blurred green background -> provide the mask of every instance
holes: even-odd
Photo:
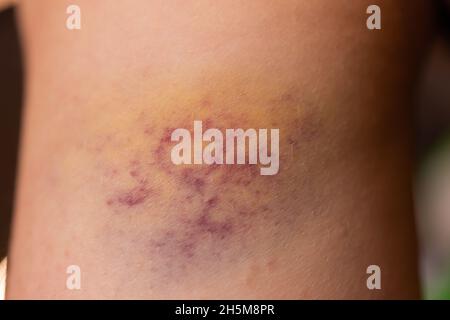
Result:
[[[417,96],[416,125],[417,156],[415,182],[415,201],[417,225],[419,237],[422,282],[425,298],[432,299],[450,299],[450,39],[444,31],[435,40],[425,65]]]

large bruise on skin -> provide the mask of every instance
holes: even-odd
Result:
[[[171,203],[171,214],[166,228],[157,232],[158,236],[149,241],[149,251],[153,257],[164,257],[171,260],[180,261],[191,261],[197,257],[214,256],[218,257],[222,255],[234,240],[238,239],[250,229],[251,225],[248,217],[257,213],[259,206],[249,205],[252,199],[260,192],[261,184],[257,182],[265,178],[260,176],[259,167],[254,165],[174,165],[170,159],[170,152],[174,143],[169,138],[174,128],[164,128],[158,144],[154,150],[155,167],[165,174],[177,190],[173,196]],[[213,119],[206,119],[205,129],[210,128],[221,128]],[[193,121],[187,120],[180,127],[191,129]]]
[[[197,102],[201,111],[170,120],[158,121],[166,125],[151,125],[151,120],[140,128],[141,139],[147,142],[143,144],[146,151],[140,153],[142,157],[131,160],[124,171],[128,182],[127,187],[118,188],[107,197],[106,204],[110,211],[121,214],[131,214],[143,217],[150,215],[161,217],[164,222],[152,225],[145,242],[144,251],[151,258],[153,269],[158,272],[172,273],[215,259],[224,259],[239,256],[238,250],[243,250],[252,240],[266,236],[264,232],[275,233],[283,233],[282,228],[288,228],[297,218],[298,212],[292,209],[291,199],[299,187],[285,178],[296,175],[292,165],[295,161],[295,153],[299,143],[309,143],[316,138],[317,125],[302,121],[312,122],[309,116],[296,110],[300,101],[297,94],[291,90],[267,101],[266,105],[260,109],[258,117],[249,116],[247,112],[238,109],[234,112],[214,107],[214,101],[207,97]],[[273,176],[261,176],[260,165],[205,165],[174,165],[171,160],[171,149],[177,143],[171,141],[171,133],[177,128],[189,129],[193,137],[193,120],[203,120],[203,132],[209,128],[216,128],[225,134],[225,129],[280,128],[280,169],[278,174]],[[110,176],[111,181],[123,174],[117,169],[112,169],[120,172]],[[291,114],[279,111],[282,107],[292,110]]]

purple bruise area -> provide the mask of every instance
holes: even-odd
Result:
[[[142,176],[141,162],[137,160],[130,161],[130,166],[129,175],[134,179],[134,185],[130,189],[126,189],[116,193],[115,195],[106,200],[106,204],[109,206],[115,205],[124,206],[130,208],[144,203],[147,199],[153,192],[153,189],[149,185],[148,180]]]
[[[143,250],[162,272],[178,272],[190,266],[195,267],[209,259],[220,258],[228,258],[225,252],[236,247],[233,243],[245,246],[246,235],[255,230],[255,223],[261,223],[268,226],[287,225],[298,213],[293,214],[291,219],[282,213],[290,211],[289,203],[278,203],[274,207],[271,197],[267,196],[270,188],[278,186],[283,182],[279,175],[272,177],[260,176],[260,165],[174,165],[171,160],[171,149],[176,143],[171,141],[171,133],[177,128],[186,128],[193,134],[193,118],[183,118],[174,127],[168,126],[163,128],[152,126],[143,126],[141,132],[143,137],[148,140],[148,150],[137,160],[131,161],[121,174],[128,175],[132,182],[129,187],[117,191],[107,200],[107,204],[111,209],[130,214],[145,213],[149,203],[158,202],[164,204],[162,215],[168,219],[159,226],[143,230]],[[284,130],[280,137],[280,161],[284,163],[292,160],[292,153],[301,151],[311,143],[316,143],[323,128],[316,112],[303,109],[298,113],[298,106],[304,104],[294,89],[269,102],[274,106],[270,111],[275,116],[264,123],[250,123],[245,113],[232,115],[221,112],[214,120],[202,118],[204,131],[208,128],[217,128],[223,132],[227,128],[279,128]],[[167,179],[170,186],[175,188],[168,198],[164,196],[156,185],[152,183],[151,174],[153,170],[158,173],[158,179]],[[291,110],[292,116],[277,116],[282,106]],[[201,105],[212,109],[212,102],[209,98],[203,100]],[[245,192],[249,197],[241,196]],[[115,170],[114,179],[118,176]]]
[[[267,205],[258,182],[267,178],[260,176],[260,166],[247,164],[239,165],[174,165],[170,158],[171,149],[175,143],[171,141],[171,135],[175,127],[167,127],[161,130],[143,128],[142,132],[146,139],[155,139],[153,145],[149,142],[151,152],[146,154],[147,158],[142,157],[129,162],[125,172],[133,181],[128,189],[120,190],[107,200],[107,205],[123,212],[143,212],[150,198],[157,201],[161,195],[151,181],[149,173],[156,169],[159,175],[165,176],[177,189],[170,199],[161,198],[167,205],[172,214],[167,215],[169,220],[164,226],[150,233],[145,247],[152,259],[162,259],[163,265],[172,264],[173,268],[185,267],[196,258],[209,256],[218,257],[233,243],[242,239],[242,234],[251,229],[255,216],[266,215],[268,219],[273,210]],[[238,196],[240,191],[235,188],[241,188],[262,199],[250,205],[240,201]],[[204,130],[209,127],[221,128],[210,120],[203,120]],[[192,121],[186,121],[180,128],[192,129]],[[133,208],[139,208],[139,211],[126,211]]]
[[[195,256],[199,249],[199,244],[205,239],[210,243],[222,242],[232,236],[237,229],[241,229],[244,223],[239,221],[244,216],[251,216],[256,211],[247,207],[242,210],[234,210],[229,205],[220,207],[223,200],[218,195],[226,188],[233,188],[237,185],[247,187],[260,176],[258,165],[207,165],[175,166],[170,159],[170,151],[173,145],[171,134],[175,128],[167,127],[162,130],[157,144],[152,151],[154,161],[152,165],[172,179],[181,187],[179,195],[174,196],[171,204],[177,213],[172,216],[175,221],[150,240],[151,248],[166,256],[176,255],[191,258]],[[149,197],[155,194],[143,173],[142,165],[145,161],[132,160],[129,164],[129,174],[137,184],[130,189],[120,192],[108,201],[108,205],[117,205],[129,208],[145,203]],[[214,126],[210,120],[204,120],[204,128]],[[147,128],[143,134],[148,134]],[[233,210],[227,214],[226,210]]]
[[[150,247],[151,255],[169,259],[177,257],[189,260],[193,259],[199,252],[201,246],[210,246],[214,244],[213,248],[209,248],[208,252],[214,256],[219,257],[224,246],[225,240],[229,238],[234,234],[236,227],[235,223],[231,217],[226,218],[214,216],[214,212],[220,203],[220,198],[216,195],[204,201],[198,213],[190,212],[186,212],[176,221],[172,224],[174,228],[163,231],[162,234],[155,239],[150,239]],[[171,267],[181,267],[179,265]]]
[[[233,228],[231,223],[229,219],[224,221],[219,221],[213,220],[212,215],[212,210],[216,208],[219,202],[219,197],[215,196],[206,201],[204,204],[201,215],[195,220],[194,219],[194,224],[198,229],[202,233],[209,233],[216,236],[221,239],[224,239],[227,235],[231,234]]]
[[[150,190],[145,186],[138,186],[134,188],[123,193],[119,195],[118,195],[116,199],[119,204],[124,205],[131,207],[144,202],[149,195],[150,194]]]

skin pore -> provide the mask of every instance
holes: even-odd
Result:
[[[7,293],[10,298],[286,298],[418,298],[418,288],[410,184],[410,102],[421,55],[425,50],[427,1],[382,1],[384,30],[373,34],[365,28],[365,11],[370,1],[359,1],[349,6],[348,1],[229,1],[218,4],[207,1],[116,1],[114,7],[107,1],[78,0],[83,18],[81,31],[68,31],[64,26],[66,1],[22,1],[19,12],[27,70],[26,113],[23,126],[22,146]],[[206,128],[279,128],[280,166],[277,175],[260,176],[259,165],[174,165],[170,159],[172,131],[177,128],[192,128],[193,120],[201,120]],[[375,292],[366,288],[366,267],[376,263],[383,271],[383,290]],[[75,264],[82,270],[82,291],[66,290],[66,267]]]

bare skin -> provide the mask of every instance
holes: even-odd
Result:
[[[67,1],[22,1],[18,7],[27,67],[26,115],[23,128],[19,183],[9,267],[7,298],[257,298],[419,298],[411,196],[410,103],[420,59],[426,48],[428,1],[382,1],[384,30],[370,33],[365,26],[367,0],[348,5],[348,1],[229,1],[220,3],[207,1],[116,1],[114,7],[107,1],[78,1],[82,11],[82,31],[68,31],[65,27]],[[273,176],[260,176],[257,166],[175,166],[170,160],[170,132],[175,128],[192,128],[193,120],[201,120],[214,128],[280,128],[280,172]],[[366,286],[366,267],[377,263],[383,271],[383,290],[370,292]],[[66,290],[67,265],[80,265],[82,272],[82,291]]]

